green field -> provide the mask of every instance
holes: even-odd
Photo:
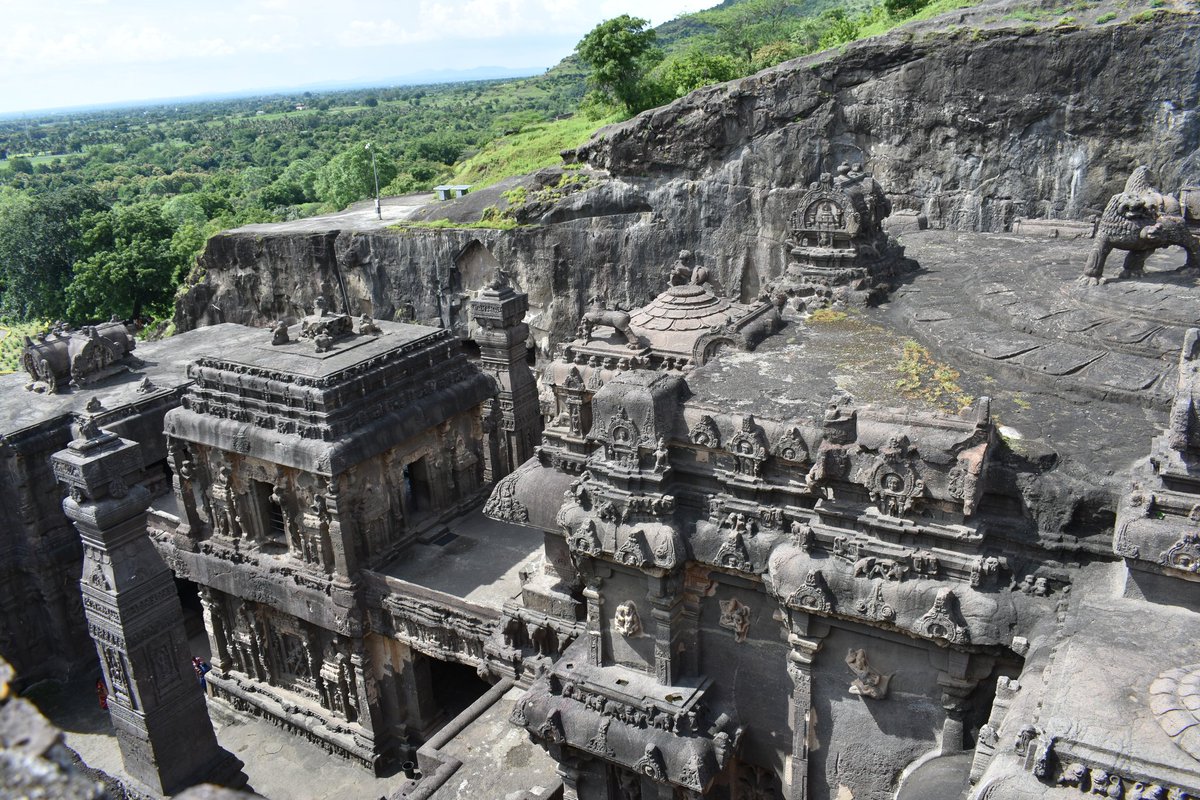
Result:
[[[20,356],[24,346],[24,336],[33,336],[46,330],[48,326],[44,323],[39,322],[29,323],[14,323],[0,321],[0,374],[5,374],[21,370]]]

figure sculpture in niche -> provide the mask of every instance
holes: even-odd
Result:
[[[661,472],[666,470],[668,466],[669,451],[667,447],[665,437],[658,437],[656,449],[654,453],[655,458],[654,471]]]
[[[873,699],[882,699],[886,696],[891,676],[882,674],[869,665],[864,649],[850,649],[846,657],[845,662],[855,677],[849,690],[851,694]]]
[[[735,641],[740,643],[745,641],[749,631],[751,615],[751,608],[734,598],[720,602],[720,616],[718,624],[722,627],[733,630]]]
[[[1139,166],[1129,177],[1122,192],[1111,197],[1099,222],[1094,247],[1079,283],[1096,287],[1101,282],[1106,259],[1113,248],[1128,251],[1119,278],[1142,276],[1145,262],[1154,249],[1179,245],[1187,251],[1187,261],[1181,269],[1192,274],[1200,273],[1200,243],[1194,234],[1192,226],[1200,224],[1200,195],[1194,190],[1181,192],[1179,197],[1164,195],[1150,185],[1147,167]]]
[[[613,620],[613,629],[618,633],[627,638],[638,637],[642,632],[642,627],[636,605],[633,601],[627,601],[617,606]]]

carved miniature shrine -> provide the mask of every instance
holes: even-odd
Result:
[[[801,197],[789,219],[788,264],[784,274],[767,287],[768,295],[799,299],[809,306],[818,307],[836,302],[862,305],[885,297],[894,277],[911,269],[911,262],[904,260],[902,248],[883,231],[883,220],[891,214],[891,203],[878,182],[858,166],[842,163],[835,174],[822,174]]]

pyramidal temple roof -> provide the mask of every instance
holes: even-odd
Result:
[[[727,299],[714,295],[707,285],[689,283],[670,287],[645,306],[631,314],[630,325],[648,331],[697,331],[723,326],[733,318],[742,316],[748,309]]]

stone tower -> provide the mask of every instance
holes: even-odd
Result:
[[[528,307],[528,294],[515,292],[499,272],[496,277],[471,303],[472,318],[480,327],[475,339],[481,350],[483,369],[497,379],[499,392],[491,422],[497,426],[489,459],[490,474],[484,477],[493,481],[502,478],[531,457],[541,434],[541,417],[539,413],[536,380],[526,362],[526,343],[529,333],[528,325],[523,321]]]
[[[85,554],[81,584],[85,612],[110,692],[108,705],[127,773],[158,792],[169,795],[201,782],[244,783],[240,761],[219,746],[191,666],[182,612],[172,574],[146,534],[144,515],[152,497],[141,483],[143,470],[139,444],[101,431],[89,417],[80,425],[80,436],[52,457],[55,474],[70,492],[62,506],[81,536]]]

